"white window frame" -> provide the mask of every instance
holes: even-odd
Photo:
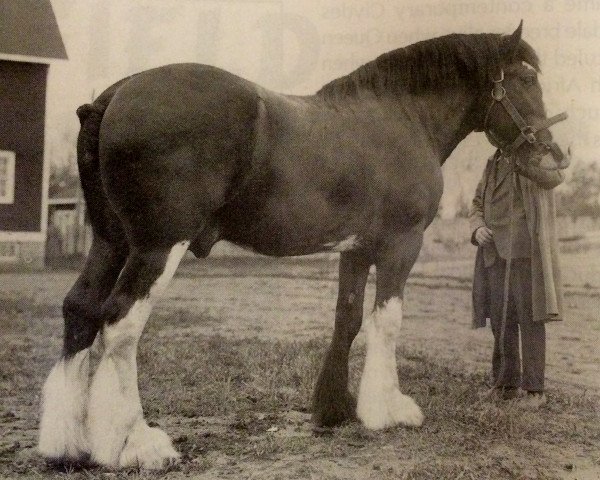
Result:
[[[15,152],[11,151],[0,150],[0,160],[7,162],[7,179],[6,192],[4,195],[0,195],[0,204],[10,204],[14,203],[15,177],[15,158],[16,160]]]

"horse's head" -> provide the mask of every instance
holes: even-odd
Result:
[[[565,155],[561,149],[553,140],[548,127],[567,118],[567,113],[562,113],[550,118],[546,116],[541,87],[538,78],[539,69],[537,57],[531,48],[521,40],[522,22],[512,35],[501,38],[500,49],[500,69],[496,74],[491,90],[487,90],[483,104],[485,111],[483,130],[491,143],[502,151],[505,156],[518,159],[523,163],[533,162],[545,168],[566,168],[569,164],[569,154]],[[530,58],[530,63],[523,59]]]

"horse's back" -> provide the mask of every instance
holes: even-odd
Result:
[[[258,93],[252,83],[217,68],[194,64],[175,64],[143,72],[133,77],[117,90],[105,111],[100,132],[100,165],[102,180],[110,200],[134,242],[159,241],[170,241],[193,237],[194,233],[203,228],[208,216],[226,202],[229,195],[250,167],[253,148],[254,127],[258,106]]]

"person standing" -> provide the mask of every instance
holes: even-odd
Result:
[[[555,207],[552,189],[564,180],[563,171],[556,169],[547,169],[532,165],[513,164],[498,150],[489,158],[475,193],[469,214],[472,243],[478,247],[475,264],[473,291],[473,328],[484,327],[489,317],[494,338],[492,362],[492,376],[495,387],[504,399],[516,398],[522,392],[526,392],[520,401],[535,409],[546,402],[544,391],[546,342],[545,322],[562,320],[562,292],[555,226]],[[508,258],[511,258],[508,285],[504,286]],[[507,310],[505,326],[502,334],[502,317],[505,306]],[[506,289],[507,305],[503,305]]]

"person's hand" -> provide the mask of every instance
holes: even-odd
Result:
[[[493,235],[492,231],[488,227],[482,226],[477,229],[475,233],[475,239],[478,244],[482,246],[493,242]]]

